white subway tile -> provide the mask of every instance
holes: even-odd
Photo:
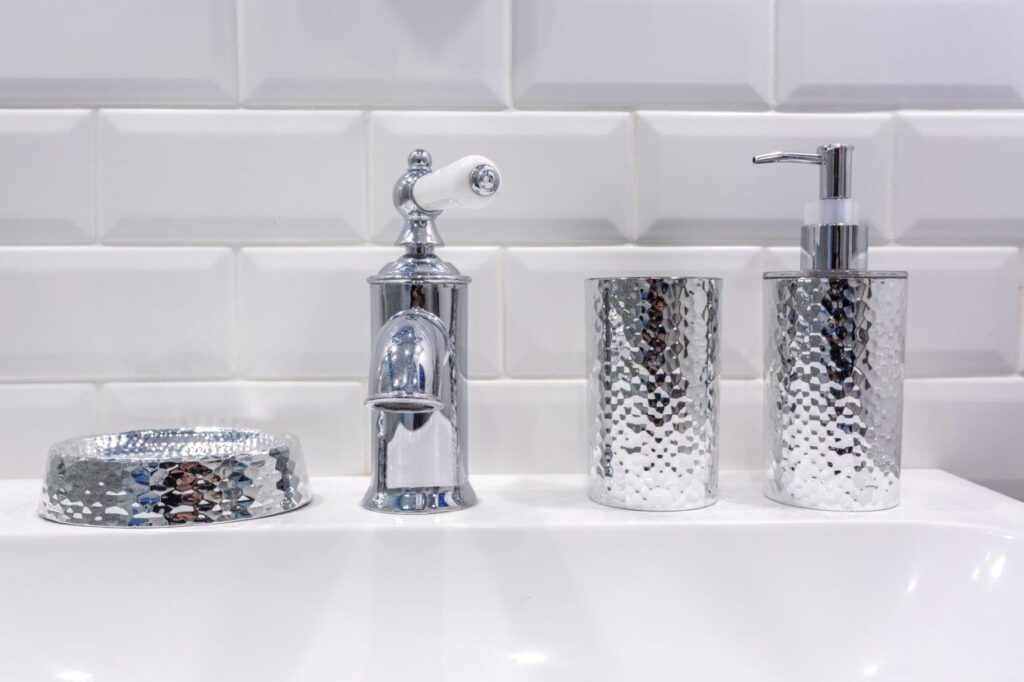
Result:
[[[1020,264],[1017,249],[1006,247],[974,248],[928,248],[887,247],[869,250],[869,265],[872,270],[904,270],[909,272],[906,350],[906,372],[909,377],[974,376],[1009,374],[1017,368],[1019,312],[1018,296]],[[799,250],[788,249],[769,249],[766,258],[766,270],[793,270],[799,266]]]
[[[471,382],[469,389],[469,469],[473,474],[510,473],[582,473],[586,471],[585,454],[587,432],[585,405],[586,383],[580,380],[542,381],[499,380]]]
[[[106,0],[102,2],[81,2],[77,0],[6,0],[0,4],[0,105],[149,105],[230,104],[237,101],[235,13],[233,0]]]
[[[365,239],[365,153],[362,114],[353,112],[149,111],[104,112],[100,120],[100,230],[102,241],[116,243],[358,242]]]
[[[598,3],[587,0],[517,0],[514,5],[514,95],[517,106],[538,107],[560,106],[569,107],[597,106],[670,108],[683,107],[765,108],[768,100],[770,51],[769,45],[771,4],[762,0],[608,0]]]
[[[200,426],[229,426],[288,432],[299,436],[310,476],[365,474],[366,448],[364,434],[367,415],[362,402],[365,392],[360,383],[324,382],[233,382],[117,383],[104,385],[100,391],[99,428],[106,433],[136,429]]]
[[[468,107],[496,107],[504,104],[505,38],[505,4],[500,0],[391,0],[387,2],[337,2],[333,0],[246,0],[240,3],[242,40],[241,58],[242,100],[251,105],[294,104],[371,106]]]
[[[240,264],[240,341],[241,371],[248,377],[269,378],[325,377],[334,376],[365,378],[369,370],[370,332],[370,293],[366,278],[400,255],[398,248],[254,248],[242,250]],[[497,248],[444,248],[442,256],[474,279],[469,288],[469,369],[471,376],[493,376],[501,372],[501,254]]]
[[[589,277],[608,276],[711,276],[723,278],[721,344],[722,375],[729,378],[746,378],[759,376],[763,351],[761,347],[761,249],[744,247],[709,248],[641,248],[627,247],[531,248],[509,248],[506,290],[506,370],[509,375],[520,377],[580,377],[585,371],[584,280]]]
[[[1024,459],[1020,452],[1024,437],[1024,377],[1000,378],[921,379],[908,381],[905,387],[903,465],[909,468],[940,468],[1018,497],[1024,497]]]
[[[96,388],[90,384],[24,384],[20,385],[0,385],[0,431],[4,439],[4,452],[0,459],[0,478],[41,478],[45,470],[49,448],[57,442],[73,437],[95,433],[97,429]]]
[[[0,115],[0,244],[88,243],[94,240],[92,185],[93,178],[92,115],[83,111],[2,111]]]
[[[392,187],[406,167],[407,154],[420,145],[430,150],[437,168],[470,153],[481,153],[494,161],[502,172],[502,185],[486,208],[476,211],[449,210],[437,221],[442,235],[448,243],[522,244],[527,243],[621,243],[629,240],[630,157],[628,115],[612,113],[374,113],[371,126],[373,144],[371,180],[373,240],[392,244],[401,229],[401,220],[392,203]]]
[[[1020,296],[1018,303],[1018,320],[1022,326],[1019,330],[1017,342],[1017,359],[1016,368],[1018,372],[1024,373],[1024,296]],[[1020,282],[1022,290],[1024,290],[1024,259],[1022,259],[1022,270]],[[1020,253],[1017,257],[1020,258]]]
[[[974,108],[1020,106],[1024,98],[1024,41],[1020,41],[1020,30],[1024,23],[1024,3],[1019,0],[777,0],[777,94],[780,106],[828,109],[847,108]]]
[[[862,223],[871,227],[873,243],[892,241],[888,225],[892,179],[892,115],[875,114],[845,115],[730,113],[640,113],[637,119],[638,213],[639,241],[653,243],[731,244],[799,244],[805,203],[818,200],[819,182],[817,168],[801,164],[753,165],[752,155],[773,151],[814,151],[819,145],[836,142],[854,144],[855,192]]]
[[[0,308],[10,323],[0,337],[0,380],[86,380],[131,378],[221,377],[232,374],[234,331],[234,263],[229,249],[55,248],[0,248]]]
[[[503,372],[503,325],[505,302],[504,281],[505,255],[499,248],[471,247],[456,248],[443,248],[439,253],[443,258],[455,264],[462,273],[472,277],[468,299],[469,333],[468,372],[471,377],[495,377]]]
[[[897,241],[911,243],[934,243],[983,244],[1024,242],[1024,203],[1020,198],[1020,173],[1018,158],[1024,151],[1024,113],[952,113],[920,112],[899,115],[897,133],[894,227]]]
[[[763,468],[765,435],[764,430],[764,385],[760,379],[736,381],[720,381],[719,449],[720,453],[720,469],[724,471],[738,470],[759,471]]]

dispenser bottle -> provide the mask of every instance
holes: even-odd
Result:
[[[764,493],[770,499],[787,504],[821,510],[880,510],[898,505],[899,493],[907,288],[907,272],[868,271],[868,229],[857,224],[855,204],[851,197],[853,146],[840,144],[820,146],[815,153],[777,152],[754,157],[754,163],[795,162],[820,166],[820,201],[809,204],[801,236],[801,270],[796,272],[768,272],[764,274],[766,451]]]

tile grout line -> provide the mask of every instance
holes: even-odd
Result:
[[[890,180],[888,190],[888,195],[889,204],[886,218],[888,222],[887,236],[891,245],[896,245],[896,230],[895,226],[897,197],[898,193],[898,162],[897,158],[899,146],[900,124],[901,119],[899,110],[891,113],[889,122],[890,130],[890,145],[888,162],[890,175]]]
[[[638,112],[629,112],[627,124],[627,139],[628,151],[627,158],[628,172],[627,204],[629,212],[627,226],[627,243],[634,244],[639,243],[639,151],[637,138]]]
[[[232,374],[231,381],[238,381],[242,379],[242,354],[241,350],[242,342],[241,287],[242,246],[236,246],[232,248],[233,268],[233,288],[234,322],[233,328],[234,337],[232,347],[233,354],[232,363]]]
[[[500,336],[499,341],[499,378],[505,378],[507,374],[507,337],[509,329],[507,296],[508,286],[508,270],[507,266],[508,256],[507,248],[499,246],[499,299],[498,304],[500,308],[499,327]]]
[[[92,240],[89,245],[95,245],[100,243],[100,220],[101,216],[100,203],[100,192],[101,186],[100,171],[101,165],[100,161],[101,149],[100,128],[101,122],[99,110],[94,109],[89,111],[90,135],[90,165],[91,175],[90,190],[91,200]]]
[[[101,416],[102,418],[102,406],[101,404],[104,398],[105,392],[103,389],[104,384],[98,382],[93,384],[94,408],[94,423],[93,425],[96,433],[100,433],[104,431]]]
[[[505,29],[503,33],[505,41],[504,51],[505,67],[503,71],[505,92],[507,97],[506,111],[517,111],[514,94],[514,62],[515,52],[514,48],[515,34],[515,0],[505,0],[504,15]]]
[[[769,112],[774,112],[778,110],[777,78],[778,68],[778,23],[779,0],[769,0],[769,21],[768,44],[769,55],[768,66],[768,104]]]
[[[233,4],[234,14],[235,44],[234,46],[235,62],[236,91],[235,96],[238,109],[246,109],[245,104],[243,103],[244,67],[243,69],[245,49],[245,41],[243,29],[243,15],[242,4],[245,0],[234,0]]]
[[[363,244],[358,246],[371,247],[375,245],[372,241],[374,218],[372,173],[373,169],[373,149],[374,145],[373,118],[371,110],[364,110],[362,114],[363,136],[364,170],[364,188],[363,197],[364,207]]]

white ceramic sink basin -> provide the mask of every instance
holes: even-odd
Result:
[[[55,525],[35,518],[36,482],[0,482],[0,679],[16,681],[261,680],[271,681],[368,680],[747,680],[810,681],[863,680],[1024,680],[1024,504],[938,471],[907,471],[901,508],[868,514],[821,513],[780,506],[763,500],[751,474],[723,475],[720,502],[707,510],[673,513],[642,513],[602,508],[585,500],[579,477],[474,477],[481,506],[449,515],[411,518],[371,514],[358,507],[365,479],[314,479],[317,500],[307,509],[273,518],[206,528],[101,530]]]

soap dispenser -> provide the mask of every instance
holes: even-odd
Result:
[[[851,197],[853,146],[834,144],[818,147],[816,153],[775,152],[754,157],[753,163],[795,162],[818,165],[820,176],[819,200],[808,205],[801,237],[801,270],[796,272],[768,272],[764,274],[766,451],[764,491],[768,498],[782,503],[819,510],[882,510],[899,504],[899,492],[907,287],[907,272],[868,271],[868,228],[857,224],[855,203]]]

